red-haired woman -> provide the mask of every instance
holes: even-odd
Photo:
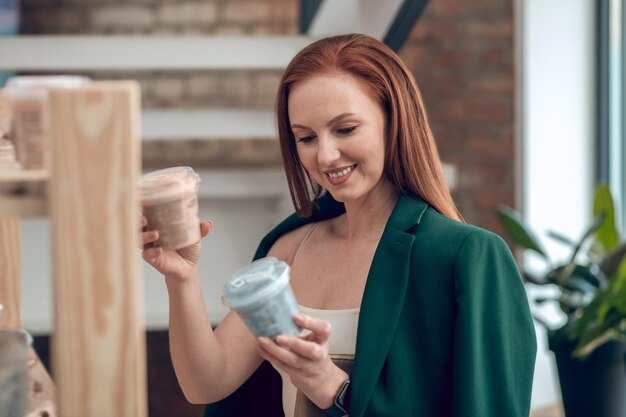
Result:
[[[450,196],[421,98],[413,77],[395,53],[372,37],[354,34],[322,39],[303,49],[289,64],[280,83],[276,105],[279,136],[285,170],[296,211],[263,239],[254,258],[274,256],[291,264],[291,283],[302,312],[294,321],[311,332],[304,337],[255,338],[236,314],[230,313],[213,332],[206,315],[197,270],[200,243],[177,252],[153,248],[144,250],[144,258],[165,275],[170,299],[170,339],[172,356],[179,382],[189,402],[208,403],[204,416],[321,416],[528,417],[536,347],[534,329],[523,285],[509,249],[497,235],[463,222]],[[159,233],[145,232],[144,243],[152,243]],[[210,231],[210,222],[201,223],[203,237]]]

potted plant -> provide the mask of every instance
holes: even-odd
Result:
[[[525,224],[519,214],[510,208],[499,208],[497,213],[501,223],[513,242],[522,249],[536,252],[546,263],[545,273],[538,277],[525,271],[521,274],[528,285],[547,286],[555,288],[555,295],[533,297],[534,304],[556,303],[565,317],[565,324],[556,329],[535,313],[535,320],[544,326],[547,331],[549,346],[555,355],[566,417],[626,417],[626,372],[624,366],[624,354],[626,346],[622,339],[626,322],[626,242],[621,242],[615,225],[614,206],[612,197],[607,185],[599,185],[596,190],[593,209],[594,219],[578,241],[574,241],[556,232],[549,232],[548,236],[572,248],[571,254],[564,262],[554,263],[549,257],[530,227]]]

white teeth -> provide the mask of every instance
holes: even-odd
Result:
[[[342,171],[335,173],[330,173],[326,174],[331,178],[334,179],[339,178],[347,174],[352,171],[355,166],[352,166],[347,168]]]

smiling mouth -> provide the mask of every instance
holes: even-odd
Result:
[[[348,167],[341,171],[335,172],[327,172],[326,174],[329,178],[333,179],[337,179],[342,177],[348,174],[354,170],[357,166],[357,163],[353,165]]]

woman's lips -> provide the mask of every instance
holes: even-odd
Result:
[[[329,172],[325,172],[329,182],[333,185],[338,185],[343,183],[347,181],[357,166],[357,164],[352,165],[341,170],[333,170]]]

